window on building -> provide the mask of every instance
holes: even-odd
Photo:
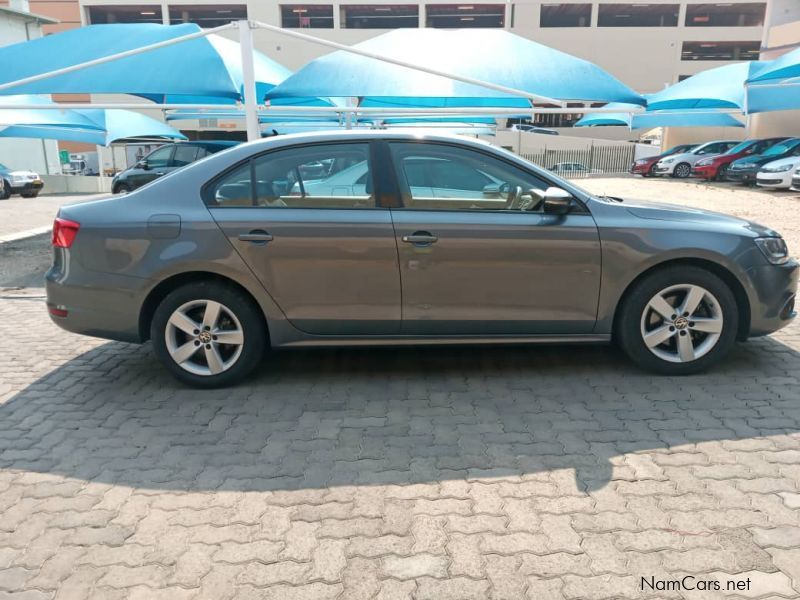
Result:
[[[754,60],[758,60],[760,51],[760,41],[750,41],[734,42],[683,42],[682,55],[681,59],[685,61],[699,60],[710,61],[719,61],[740,60],[745,61]]]
[[[766,3],[760,2],[738,4],[718,3],[687,4],[685,26],[696,27],[725,27],[748,26],[762,26],[764,22]]]
[[[281,5],[282,28],[319,28],[332,29],[334,25],[333,12],[333,5]]]
[[[346,28],[375,29],[415,28],[419,26],[419,5],[341,5],[341,27]]]
[[[589,27],[591,24],[592,4],[544,4],[541,6],[540,19],[540,27]]]
[[[238,20],[247,20],[247,10],[246,5],[171,5],[169,8],[169,15],[171,24],[184,23],[194,23],[203,28],[211,28],[220,26]]]
[[[621,3],[607,4],[601,3],[598,8],[598,27],[676,27],[678,23],[679,4],[673,4],[625,4]]]
[[[136,6],[128,5],[120,5],[116,6],[91,6],[87,7],[89,24],[130,23],[163,23],[161,6],[155,5],[140,5]]]
[[[493,27],[500,28],[504,27],[505,15],[505,4],[434,4],[426,6],[426,26],[434,28],[489,28]]]

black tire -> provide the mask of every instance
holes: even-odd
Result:
[[[680,163],[674,167],[672,176],[676,178],[683,179],[688,178],[691,174],[691,166],[687,163]]]
[[[0,199],[4,200],[10,198],[11,196],[11,187],[9,182],[4,180],[5,184],[0,191]]]
[[[239,382],[252,372],[260,363],[267,345],[267,331],[262,311],[250,297],[235,287],[214,281],[203,281],[179,287],[168,294],[161,302],[156,309],[151,322],[150,334],[155,354],[170,373],[177,379],[187,385],[198,388],[213,388],[226,386]],[[174,360],[168,348],[167,331],[167,324],[174,312],[188,303],[204,301],[208,300],[219,303],[239,322],[243,336],[240,354],[228,368],[217,374],[198,374],[188,371]],[[204,361],[205,351],[201,342],[193,360]],[[214,347],[221,348],[220,352],[228,352],[232,347],[220,343]],[[182,334],[187,343],[194,338],[186,334]]]
[[[646,370],[665,375],[686,375],[704,371],[727,355],[735,343],[738,331],[739,311],[734,294],[725,282],[716,275],[702,268],[691,266],[671,266],[654,271],[639,281],[629,290],[618,309],[614,335],[621,348],[634,363]],[[643,330],[646,310],[652,317],[655,313],[647,307],[651,300],[662,291],[681,285],[699,286],[710,293],[717,301],[716,311],[722,316],[722,327],[715,344],[699,358],[685,362],[670,362],[659,356],[645,344]],[[663,352],[677,351],[678,335],[689,336],[688,340],[696,340],[701,346],[706,334],[688,328],[675,334],[662,345],[656,348]],[[707,310],[707,304],[713,305],[705,296],[697,310]],[[665,321],[653,328],[671,324]],[[684,321],[694,324],[690,317]],[[676,304],[680,302],[680,297],[675,297]],[[674,344],[674,351],[670,348]]]
[[[35,193],[23,193],[20,195],[24,198],[35,198],[38,196],[38,192],[33,192]]]
[[[116,185],[113,191],[114,194],[126,194],[131,192],[132,191],[129,185],[125,183],[121,183]]]
[[[715,179],[718,181],[726,181],[727,173],[729,166],[730,165],[724,164],[719,167],[717,174]]]

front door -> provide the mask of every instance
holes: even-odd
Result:
[[[128,181],[132,183],[132,188],[138,188],[164,175],[170,167],[175,146],[173,145],[167,145],[155,150],[148,155],[141,161],[142,167],[137,163],[127,177]]]
[[[596,318],[601,271],[599,238],[595,222],[587,210],[577,202],[573,212],[564,216],[544,214],[532,189],[544,190],[551,183],[487,151],[429,142],[391,142],[392,159],[403,197],[403,208],[392,209],[398,248],[403,295],[403,333],[413,335],[436,334],[440,335],[591,334]],[[429,188],[433,194],[419,193]]]
[[[207,200],[212,214],[231,242],[293,325],[303,331],[314,334],[361,335],[398,333],[400,326],[400,281],[394,232],[389,209],[376,207],[369,143],[328,143],[279,149],[257,157],[222,176],[208,193]]]

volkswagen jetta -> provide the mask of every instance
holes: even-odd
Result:
[[[737,340],[772,333],[792,320],[798,269],[779,233],[747,221],[699,210],[596,197],[507,151],[473,140],[449,136],[386,132],[338,132],[277,137],[232,148],[188,166],[126,196],[62,207],[53,229],[54,262],[46,277],[49,314],[60,327],[78,333],[131,342],[151,340],[156,355],[173,375],[187,384],[206,387],[230,384],[256,369],[267,347],[466,343],[617,342],[636,364],[664,374],[686,374],[703,370],[722,358]]]

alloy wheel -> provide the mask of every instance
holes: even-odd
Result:
[[[171,358],[183,369],[193,374],[209,376],[218,374],[228,370],[236,363],[242,352],[244,341],[243,328],[238,318],[229,308],[218,302],[206,299],[187,302],[176,309],[167,322],[165,333],[166,348]]]
[[[641,334],[646,347],[660,359],[675,363],[686,363],[696,360],[709,353],[718,343],[723,327],[723,316],[721,307],[714,295],[701,286],[692,284],[681,284],[668,287],[655,294],[645,307],[641,319]]]
[[[675,169],[675,173],[676,177],[681,178],[687,178],[691,173],[691,167],[687,164],[683,163],[678,165]]]

